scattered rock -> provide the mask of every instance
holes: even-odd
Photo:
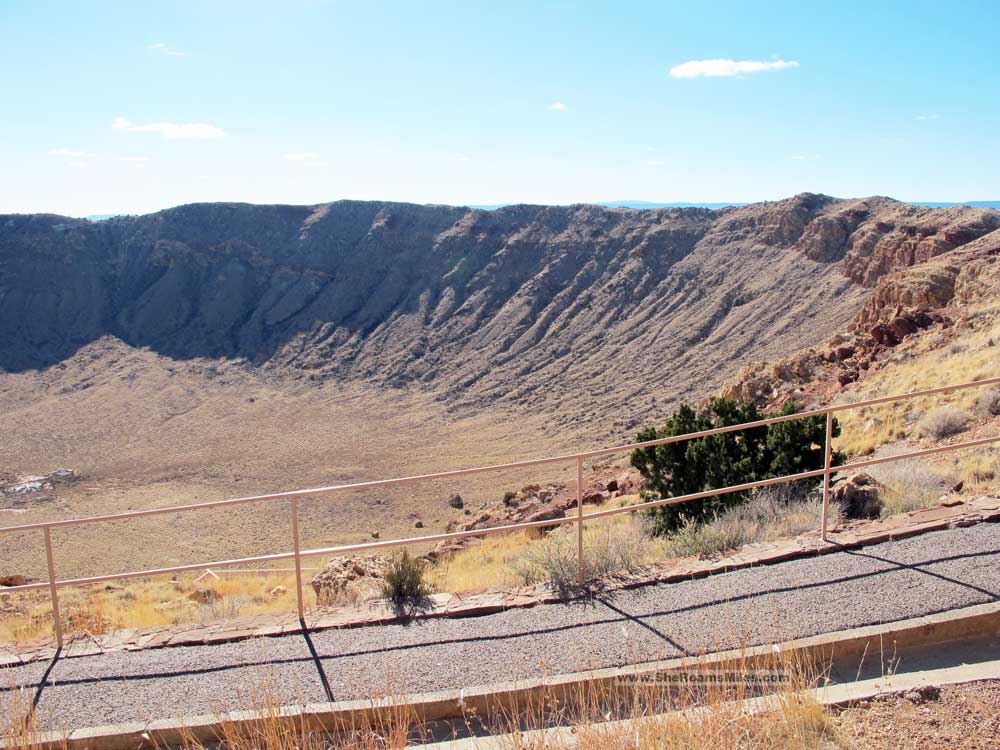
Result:
[[[280,585],[273,588],[269,593],[270,597],[273,599],[281,597],[287,594],[287,587]]]
[[[920,704],[929,701],[937,701],[940,697],[940,689],[936,686],[928,685],[904,692],[902,697],[907,700],[915,704]]]
[[[458,509],[464,509],[464,502],[462,498],[459,494],[453,494],[449,500],[448,504],[451,508]]]
[[[414,526],[419,529],[424,527],[424,523],[420,520],[416,520]]]
[[[208,588],[204,589],[197,589],[188,594],[188,599],[194,602],[205,605],[216,602],[222,598],[220,593],[213,589]]]
[[[836,483],[832,489],[832,500],[840,505],[845,519],[870,519],[877,518],[880,514],[882,506],[878,483],[869,475],[865,473],[859,473]]]
[[[334,604],[346,597],[354,599],[364,598],[373,594],[382,580],[389,560],[379,554],[356,557],[336,557],[330,560],[319,574],[313,577],[311,585],[315,593],[318,605],[329,605]]]
[[[29,582],[25,576],[14,574],[0,577],[0,586],[5,587],[11,587],[25,585]]]
[[[70,483],[76,481],[77,477],[76,473],[71,469],[59,468],[49,474],[37,476],[23,476],[14,481],[0,485],[0,493],[13,496],[27,495],[46,490],[52,490],[56,484]]]
[[[380,532],[378,531],[372,531],[371,533],[371,537],[376,540],[380,538]]]
[[[545,507],[533,513],[523,520],[525,522],[538,522],[564,518],[566,514],[565,510],[557,507]],[[549,529],[542,529],[546,531]]]

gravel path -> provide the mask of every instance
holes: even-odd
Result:
[[[586,602],[546,605],[475,618],[426,620],[407,625],[366,627],[211,646],[163,649],[60,660],[52,669],[39,701],[39,719],[53,727],[66,728],[212,712],[251,706],[253,690],[266,683],[277,699],[289,702],[315,702],[327,700],[324,677],[334,700],[380,695],[390,686],[395,693],[477,685],[544,674],[555,674],[738,646],[742,642],[757,644],[912,617],[1000,599],[1000,523],[929,534],[867,548],[728,573],[694,581],[645,587]],[[13,680],[34,692],[47,666],[35,664],[12,670]],[[6,701],[8,690],[1,690],[0,705]]]

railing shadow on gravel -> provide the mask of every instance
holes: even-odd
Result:
[[[622,610],[620,601],[609,606],[607,601],[599,601],[618,616],[543,628],[530,628],[511,633],[438,639],[416,643],[383,646],[378,648],[323,653],[321,643],[318,647],[307,633],[305,638],[309,656],[246,661],[245,656],[234,657],[234,663],[209,667],[199,667],[130,675],[115,675],[114,680],[126,682],[186,675],[208,674],[261,666],[277,666],[311,661],[317,665],[325,692],[330,687],[325,666],[345,659],[362,658],[443,646],[460,646],[478,643],[504,642],[520,638],[533,638],[571,632],[595,626],[631,623],[640,625],[677,650],[679,656],[701,653],[705,648],[721,644],[704,643],[690,648],[657,630],[647,620],[703,610],[711,607],[761,599],[769,595],[809,590],[896,573],[906,570],[931,576],[968,589],[993,601],[1000,601],[1000,594],[970,583],[920,569],[925,566],[968,559],[995,557],[1000,565],[1000,550],[986,550],[934,558],[914,563],[898,563],[890,559],[885,561],[894,567],[790,586],[778,587],[676,607],[633,613]],[[59,679],[59,686],[100,683],[108,678],[95,675],[84,678]],[[952,608],[946,607],[923,613],[932,614]],[[734,643],[732,647],[757,644],[749,643]],[[752,568],[738,573],[761,570]],[[629,593],[633,592],[615,592],[611,595]],[[593,599],[588,606],[596,606]],[[464,618],[455,622],[467,622]]]
[[[963,587],[990,597],[995,600],[1000,600],[1000,592],[990,590],[942,574],[927,570],[922,570],[923,566],[931,563],[907,563],[873,554],[869,552],[864,552],[846,547],[838,543],[833,542],[845,554],[866,558],[890,564],[899,569],[909,570],[939,579],[951,584]],[[977,556],[977,553],[970,553],[943,559],[939,562],[945,562]]]
[[[317,651],[304,621],[300,621],[302,628],[301,634],[306,644],[324,691],[329,702],[334,702],[334,695],[327,675],[320,656]]]

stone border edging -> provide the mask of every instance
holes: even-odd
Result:
[[[661,561],[639,571],[614,575],[602,580],[601,592],[633,589],[649,585],[697,579],[724,572],[873,545],[930,532],[989,522],[1000,522],[1000,498],[984,496],[968,502],[953,501],[881,520],[854,522],[830,531],[831,543],[823,544],[814,531],[791,539],[749,544],[727,556],[713,559],[683,558]],[[530,586],[483,589],[430,595],[420,609],[408,613],[377,600],[358,607],[319,607],[306,614],[305,631],[405,623],[418,618],[483,616],[514,608],[524,608],[585,597],[589,592],[568,598],[552,590],[546,583]],[[211,623],[122,630],[101,636],[75,635],[66,644],[59,658],[72,658],[116,652],[180,646],[197,646],[303,633],[303,626],[294,611],[245,617]],[[56,658],[54,638],[0,645],[0,669]]]

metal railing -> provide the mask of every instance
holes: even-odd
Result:
[[[976,381],[820,408],[692,433],[570,454],[390,479],[368,481],[129,512],[0,527],[0,534],[42,530],[45,545],[48,581],[3,588],[4,593],[49,588],[56,644],[63,645],[58,588],[101,582],[284,560],[294,559],[299,619],[305,623],[302,577],[302,559],[308,557],[352,553],[405,545],[422,544],[573,523],[577,525],[578,583],[584,584],[583,532],[586,521],[665,505],[674,504],[811,478],[823,478],[823,500],[820,536],[826,542],[830,493],[830,479],[832,474],[884,463],[1000,442],[1000,435],[858,461],[837,466],[831,465],[833,413],[972,388],[1000,384],[1000,376]],[[569,462],[576,463],[577,492],[575,516],[462,531],[310,549],[301,549],[298,510],[298,498],[437,480]],[[639,449],[771,425],[825,414],[824,468],[588,513],[583,512],[583,461]],[[293,551],[62,580],[56,578],[51,529],[173,513],[179,513],[251,503],[288,500]]]

